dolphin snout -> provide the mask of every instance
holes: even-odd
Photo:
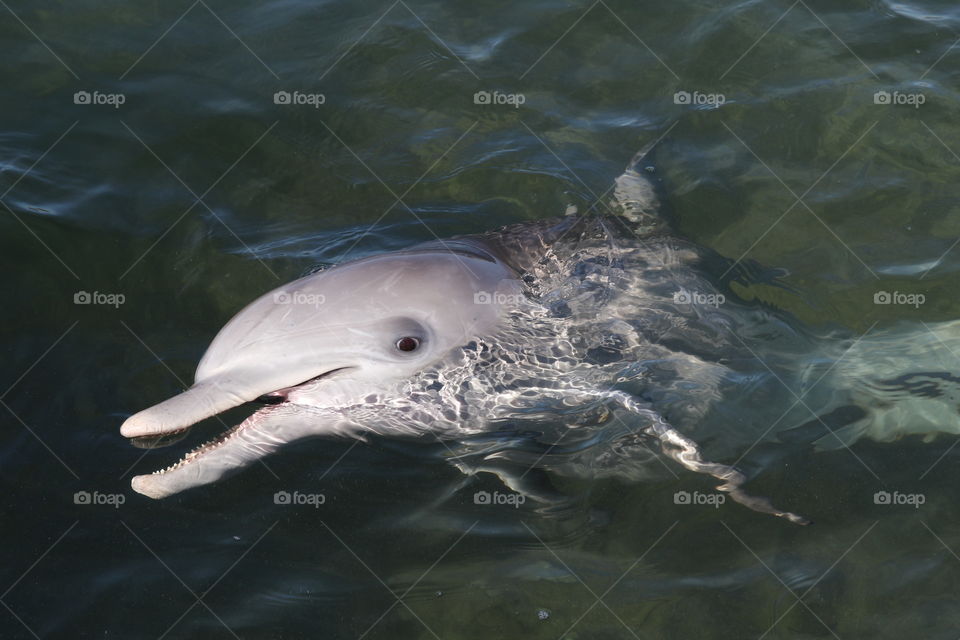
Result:
[[[121,427],[121,434],[128,438],[160,435],[186,429],[200,421],[255,399],[261,394],[254,392],[245,394],[216,381],[206,381],[197,384],[180,394],[135,414],[126,420]]]

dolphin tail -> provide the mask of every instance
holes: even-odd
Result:
[[[820,364],[809,367],[805,377],[815,379],[814,385],[830,395],[817,405],[852,405],[863,409],[849,423],[822,435],[815,443],[819,449],[834,449],[849,445],[863,437],[883,442],[914,434],[930,437],[938,433],[960,435],[960,377],[954,373],[960,364],[960,321],[894,327],[868,334],[847,346],[840,355],[832,358],[817,358]],[[833,364],[827,374],[820,373],[824,361]]]

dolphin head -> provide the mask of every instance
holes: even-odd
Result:
[[[267,395],[273,405],[306,397],[302,390],[309,389],[309,405],[318,407],[362,403],[365,396],[424,371],[475,337],[494,331],[505,312],[504,301],[520,298],[522,286],[514,271],[482,246],[460,243],[433,245],[353,261],[304,277],[263,295],[238,313],[216,336],[198,366],[194,385],[183,393],[133,415],[120,428],[126,437],[160,436],[181,431],[206,418]]]
[[[120,428],[126,437],[153,436],[180,430],[230,408],[272,394],[281,398],[304,383],[344,374],[360,385],[374,386],[405,379],[425,369],[473,337],[487,333],[498,323],[506,296],[520,294],[520,283],[506,266],[485,252],[429,248],[381,255],[341,265],[291,282],[258,298],[236,315],[215,337],[197,368],[194,385],[182,394],[131,416]]]

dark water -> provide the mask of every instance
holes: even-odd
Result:
[[[960,624],[956,438],[858,444],[850,451],[749,452],[740,465],[754,476],[750,487],[817,521],[806,529],[729,504],[718,508],[674,504],[675,491],[710,491],[711,483],[678,470],[649,482],[557,480],[576,505],[560,513],[473,504],[473,491],[499,487],[487,476],[441,501],[462,479],[428,444],[304,442],[227,482],[156,503],[129,490],[129,477],[170,463],[177,452],[135,450],[117,431],[124,417],[184,388],[209,339],[246,301],[311,268],[440,237],[560,214],[569,203],[589,210],[637,149],[663,136],[656,159],[677,231],[722,254],[784,269],[794,292],[769,286],[729,292],[783,309],[813,328],[836,324],[858,332],[902,320],[932,322],[958,317],[960,129],[956,120],[960,10],[951,2],[598,3],[538,2],[199,2],[9,2],[1,7],[0,178],[4,309],[2,381],[2,539],[0,637],[359,638],[957,637]],[[923,293],[922,306],[873,304],[876,291]],[[282,490],[324,494],[322,507],[274,504]],[[920,507],[874,504],[878,490],[923,495]],[[274,104],[277,91],[323,94],[324,104]],[[523,105],[474,103],[477,91],[522,94]],[[121,305],[73,303],[83,291],[124,295]],[[105,500],[123,504],[74,504],[77,491]],[[210,420],[190,442],[223,429]],[[782,407],[757,407],[774,419]]]

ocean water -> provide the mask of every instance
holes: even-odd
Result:
[[[958,318],[960,128],[956,119],[960,10],[952,3],[842,2],[425,2],[8,2],[0,3],[0,260],[4,261],[0,431],[3,559],[0,570],[0,638],[792,638],[957,637],[960,524],[956,438],[911,436],[886,444],[863,440],[846,449],[756,447],[738,463],[751,477],[750,488],[815,520],[804,528],[730,504],[678,504],[677,494],[712,496],[713,483],[672,464],[647,480],[556,478],[572,505],[558,512],[526,504],[476,505],[475,492],[504,490],[491,475],[465,481],[431,442],[317,440],[299,443],[228,481],[157,502],[130,491],[128,478],[172,463],[183,449],[138,450],[118,434],[125,417],[189,386],[197,362],[217,330],[249,300],[312,269],[421,242],[594,208],[635,151],[656,141],[654,162],[675,232],[752,270],[777,269],[785,286],[731,287],[727,295],[780,310],[811,331],[864,333],[899,323],[929,324]],[[700,434],[703,446],[733,461],[719,431]],[[224,428],[214,419],[187,436],[194,445]],[[753,406],[755,419],[775,420],[785,406]],[[276,492],[321,497],[278,505]]]

